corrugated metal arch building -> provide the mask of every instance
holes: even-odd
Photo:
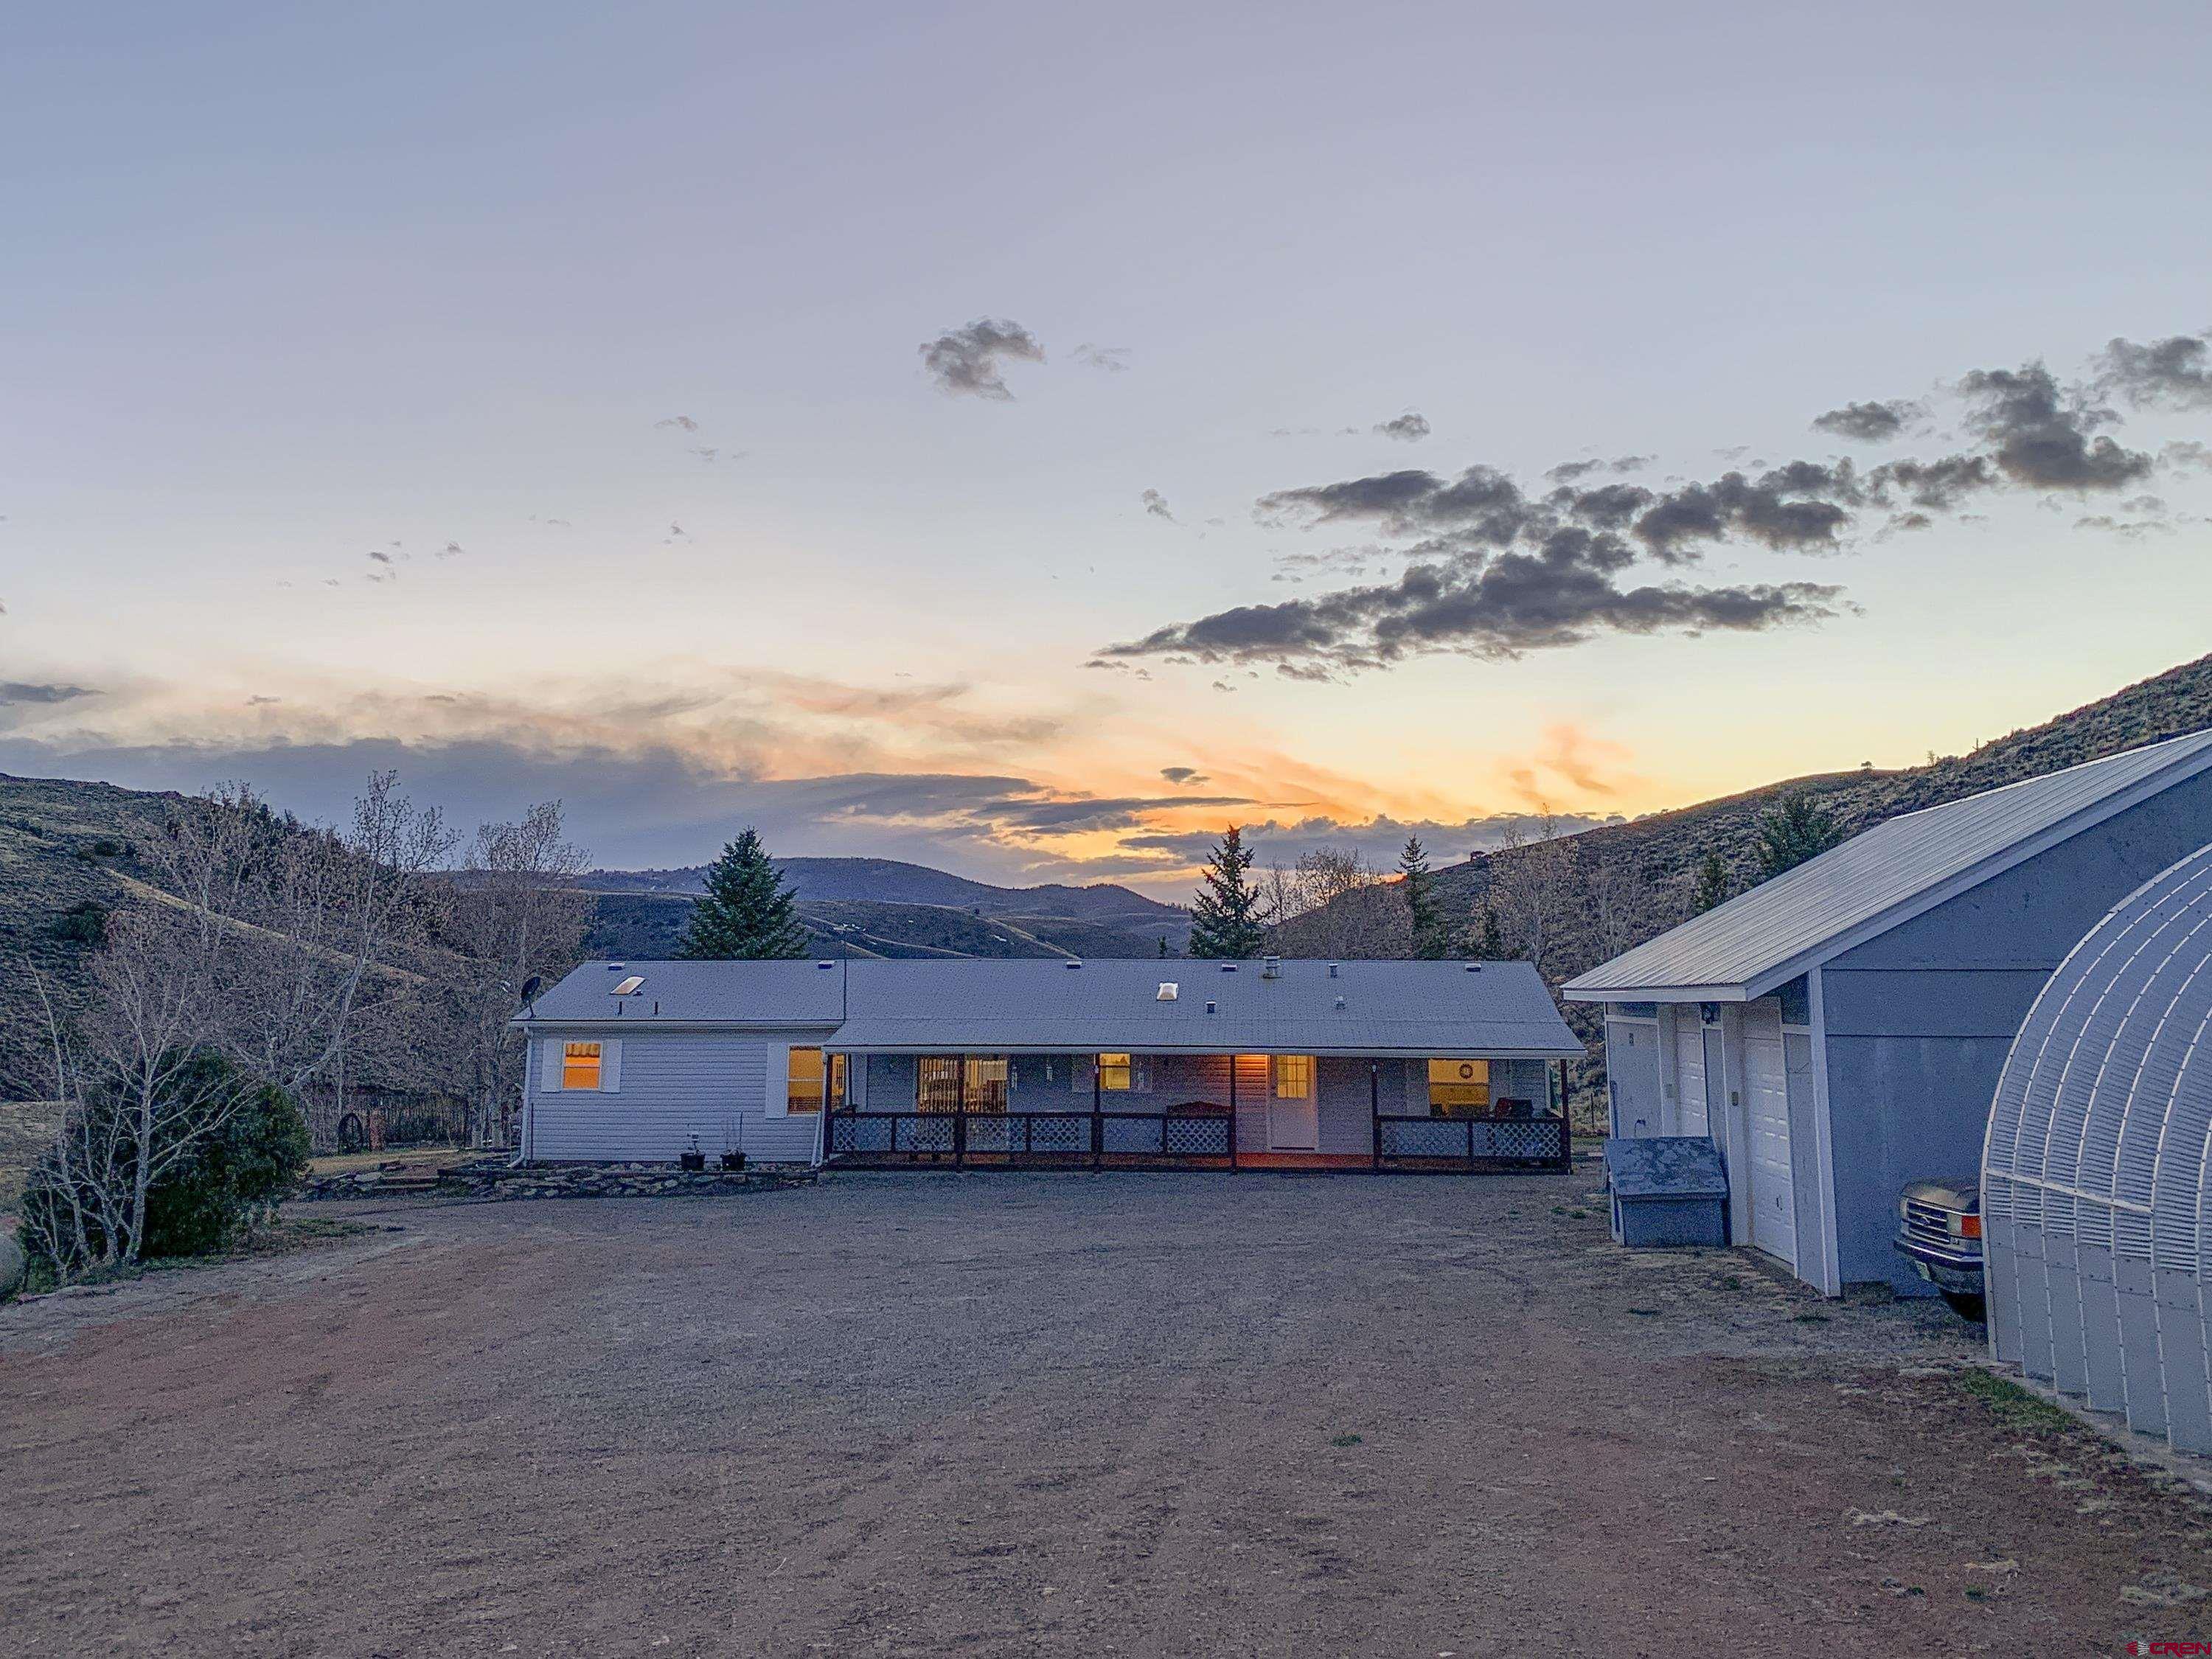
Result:
[[[2031,1009],[1998,1082],[1984,1153],[1984,1206],[1991,1345],[1997,1356],[2099,1409],[2124,1413],[2130,1427],[2195,1453],[2212,1452],[2212,1333],[2204,1297],[2212,1258],[2212,846],[2179,861],[2125,898],[2068,955]]]

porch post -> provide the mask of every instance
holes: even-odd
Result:
[[[1379,1061],[1370,1060],[1370,1121],[1372,1148],[1371,1168],[1379,1172],[1382,1167],[1382,1140],[1379,1119]]]
[[[1093,1103],[1091,1137],[1094,1171],[1103,1167],[1103,1081],[1098,1057],[1095,1054],[1091,1056],[1093,1067]]]
[[[1229,1160],[1231,1171],[1234,1172],[1238,1167],[1237,1152],[1239,1133],[1237,1105],[1237,1056],[1232,1052],[1229,1056]]]
[[[1559,1107],[1561,1129],[1561,1146],[1560,1167],[1564,1170],[1571,1168],[1572,1150],[1571,1119],[1568,1092],[1567,1060],[1562,1058],[1556,1061],[1559,1095]]]

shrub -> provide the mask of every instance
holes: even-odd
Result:
[[[164,1170],[148,1192],[146,1221],[137,1253],[142,1258],[208,1255],[224,1249],[266,1218],[307,1172],[310,1146],[306,1118],[292,1097],[270,1084],[248,1089],[224,1121]],[[37,1252],[40,1241],[64,1237],[72,1195],[67,1176],[50,1151],[33,1170],[23,1198],[23,1242]],[[87,1217],[92,1262],[112,1262],[124,1253],[114,1241],[100,1235],[95,1218],[102,1207],[94,1194],[81,1187],[74,1195]],[[206,1089],[209,1079],[233,1076],[235,1068],[218,1055],[202,1055],[191,1060],[178,1084],[179,1092]],[[93,1115],[118,1113],[123,1108],[113,1101],[95,1099],[76,1103],[71,1110]],[[127,1192],[132,1172],[127,1160],[112,1173]],[[39,1264],[81,1274],[88,1262]]]
[[[105,942],[110,910],[95,901],[85,900],[75,905],[49,925],[48,933],[54,939],[96,945]]]
[[[149,1193],[143,1256],[179,1256],[211,1254],[226,1249],[243,1233],[265,1222],[307,1171],[310,1151],[309,1128],[296,1103],[275,1085],[264,1085],[251,1093],[219,1129],[162,1177]]]

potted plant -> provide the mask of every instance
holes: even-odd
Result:
[[[720,1168],[725,1171],[742,1171],[746,1167],[747,1155],[742,1147],[743,1130],[743,1117],[734,1117],[726,1122],[725,1149],[720,1157]],[[735,1150],[731,1146],[734,1139]]]
[[[680,1168],[686,1171],[703,1171],[705,1168],[705,1157],[699,1146],[697,1135],[694,1134],[690,1137],[690,1148],[679,1155]]]

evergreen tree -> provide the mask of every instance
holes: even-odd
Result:
[[[1771,878],[1836,846],[1845,837],[1832,816],[1803,794],[1793,794],[1784,799],[1773,811],[1759,815],[1756,823],[1762,878]]]
[[[755,830],[748,826],[706,872],[707,894],[696,902],[678,953],[682,958],[707,960],[793,959],[806,955],[807,932],[797,915],[790,890],[785,887]]]
[[[1255,854],[1243,844],[1240,828],[1232,824],[1210,855],[1203,876],[1203,886],[1192,905],[1193,925],[1188,949],[1189,957],[1210,959],[1247,959],[1259,955],[1265,943],[1265,933],[1257,919],[1259,893],[1245,878]]]
[[[1717,850],[1708,850],[1698,868],[1693,898],[1693,914],[1701,914],[1716,907],[1729,896],[1729,878],[1725,863]]]
[[[1158,957],[1164,959],[1170,956],[1169,940],[1165,934],[1159,936],[1158,942]]]
[[[1506,945],[1496,908],[1486,904],[1482,910],[1474,956],[1478,960],[1496,961],[1510,959],[1511,955]]]
[[[1443,959],[1448,953],[1448,930],[1433,884],[1431,870],[1418,836],[1409,837],[1399,860],[1402,896],[1408,912],[1413,955],[1425,961]]]

